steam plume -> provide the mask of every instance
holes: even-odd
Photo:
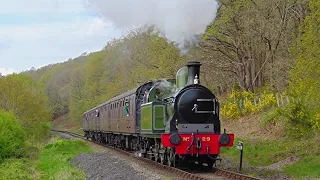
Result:
[[[117,28],[126,29],[131,29],[134,27],[138,27],[146,25],[153,25],[163,33],[166,38],[177,43],[181,48],[184,47],[185,42],[193,42],[196,40],[196,36],[204,33],[207,26],[214,20],[218,6],[218,3],[214,0],[89,0],[90,4],[108,20],[114,23]]]

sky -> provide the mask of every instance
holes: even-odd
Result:
[[[170,41],[177,43],[178,47],[183,51],[185,42],[197,43],[197,36],[204,33],[207,27],[215,19],[218,3],[214,0],[14,0],[4,1],[0,3],[0,73],[6,75],[14,72],[18,73],[24,70],[28,70],[33,67],[38,68],[46,65],[64,61],[80,56],[83,52],[91,52],[100,50],[106,45],[108,41],[121,36],[129,29],[142,26],[146,24],[153,25]]]
[[[123,34],[121,30],[113,26],[113,24],[103,19],[86,0],[10,0],[1,2],[0,11],[0,72],[4,75],[29,69],[32,67],[38,68],[50,64],[65,61],[70,58],[74,58],[80,55],[84,52],[90,52],[102,49],[107,42],[113,38],[119,37]]]

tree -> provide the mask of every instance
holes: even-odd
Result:
[[[290,89],[293,96],[302,103],[307,108],[305,113],[309,114],[308,119],[304,120],[310,122],[314,128],[320,128],[320,97],[319,93],[320,89],[320,43],[319,39],[320,35],[320,2],[316,0],[310,0],[310,15],[305,18],[304,24],[301,29],[303,33],[301,37],[297,39],[297,44],[294,49],[293,53],[296,59],[295,61],[296,63],[294,67],[291,72],[291,82]]]
[[[300,9],[304,7],[305,1],[281,0],[253,0],[249,1],[245,0],[236,1],[228,0],[220,0],[221,6],[219,9],[217,17],[213,24],[208,28],[201,45],[202,49],[206,54],[204,57],[205,61],[220,72],[227,72],[224,74],[230,78],[231,74],[237,81],[240,87],[244,90],[254,91],[254,89],[262,86],[267,82],[274,88],[279,91],[286,87],[287,83],[287,75],[291,58],[288,50],[295,35],[291,35],[298,29],[296,25],[300,19],[295,18],[297,13],[296,9]]]
[[[38,139],[43,139],[48,131],[48,123],[51,119],[47,96],[45,95],[44,88],[40,84],[33,81],[31,77],[28,77],[22,74],[14,74],[3,77],[0,77],[0,109],[11,112],[17,117],[19,121],[22,126],[27,132],[27,137],[32,137]]]

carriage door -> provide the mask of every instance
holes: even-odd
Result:
[[[94,129],[99,130],[101,129],[99,127],[100,123],[100,110],[98,110],[100,109],[96,110],[96,128]]]
[[[130,108],[130,103],[129,98],[125,98],[123,102],[124,105],[122,106],[124,107],[123,110],[124,118],[122,118],[126,120],[126,132],[129,133],[130,133],[130,114],[131,116],[130,112],[131,106]]]

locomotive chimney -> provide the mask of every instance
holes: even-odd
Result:
[[[200,84],[200,66],[201,66],[200,62],[195,61],[192,61],[188,62],[186,66],[188,67],[188,81],[187,85],[196,84]]]

